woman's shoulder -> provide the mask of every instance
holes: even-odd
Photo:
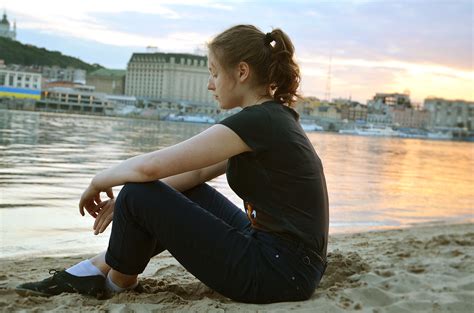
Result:
[[[272,100],[273,101],[269,101],[262,103],[263,104],[252,106],[256,108],[254,109],[257,111],[265,112],[265,114],[268,114],[270,118],[276,118],[279,116],[286,117],[290,116],[294,119],[298,120],[299,118],[299,114],[291,107],[285,104]]]
[[[268,101],[261,104],[249,106],[230,116],[221,121],[222,124],[231,123],[236,123],[243,126],[245,125],[254,127],[258,129],[262,128],[273,127],[274,123],[281,124],[293,123],[296,120],[298,120],[298,113],[290,107],[275,101]]]

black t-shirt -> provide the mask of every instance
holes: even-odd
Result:
[[[328,226],[329,221],[327,188],[322,164],[312,145],[298,122],[298,115],[294,110],[274,101],[269,101],[258,105],[250,106],[219,122],[234,131],[252,150],[229,158],[226,174],[230,187],[243,199],[245,208],[253,227],[295,241],[302,241],[308,247],[325,255],[327,246]]]

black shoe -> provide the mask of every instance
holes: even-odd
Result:
[[[69,274],[65,270],[61,271],[51,270],[48,272],[53,275],[53,276],[38,282],[25,283],[16,287],[15,291],[22,296],[40,296],[47,297],[61,294],[62,293],[78,293],[95,297],[101,299],[107,296],[105,285],[105,278],[100,275],[80,277]]]

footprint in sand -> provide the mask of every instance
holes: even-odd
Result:
[[[332,287],[341,287],[346,284],[351,284],[349,277],[355,274],[358,274],[366,272],[370,270],[370,266],[365,262],[361,258],[358,254],[354,252],[350,252],[342,254],[338,251],[328,253],[328,266],[326,270],[325,274],[320,284],[319,288],[324,289],[328,289]]]
[[[409,272],[417,274],[425,272],[426,270],[425,266],[417,264],[413,264],[408,266],[407,269]]]

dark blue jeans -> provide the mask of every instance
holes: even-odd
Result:
[[[213,188],[205,183],[183,193],[177,191],[160,181],[147,183],[129,183],[124,186],[116,200],[112,231],[106,257],[106,263],[119,272],[132,275],[142,273],[151,258],[165,250],[169,251],[185,268],[206,285],[223,295],[237,301],[255,303],[263,303],[304,300],[310,297],[319,283],[324,271],[324,265],[301,245],[289,243],[269,233],[253,229],[245,213]]]

